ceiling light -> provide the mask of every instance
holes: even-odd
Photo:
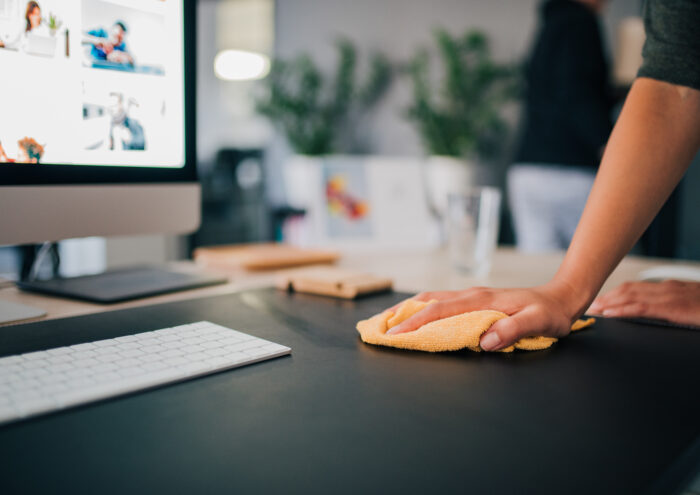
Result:
[[[246,51],[229,49],[219,52],[214,60],[214,70],[217,77],[223,80],[232,81],[244,81],[262,79],[269,73],[270,67],[270,61],[267,56],[257,53]]]

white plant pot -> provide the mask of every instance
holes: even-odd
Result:
[[[285,193],[288,204],[294,208],[307,209],[313,206],[317,196],[316,192],[322,185],[322,166],[326,158],[322,157],[302,155],[293,155],[283,164],[283,174]]]
[[[303,218],[290,223],[283,234],[284,241],[295,245],[306,246],[318,244],[318,225],[320,221],[319,213],[324,206],[320,195],[323,185],[323,164],[326,158],[322,157],[302,155],[292,155],[283,165],[283,173],[284,187],[287,204],[292,207],[306,212]]]

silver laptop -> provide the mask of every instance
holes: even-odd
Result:
[[[36,35],[28,32],[25,48],[26,53],[34,55],[37,55],[49,57],[53,57],[56,52],[57,39],[55,37]]]

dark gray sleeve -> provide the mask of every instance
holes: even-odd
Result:
[[[646,0],[644,6],[644,20],[647,39],[643,51],[644,62],[637,76],[651,78],[700,90],[700,0]]]

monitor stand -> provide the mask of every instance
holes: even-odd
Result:
[[[6,301],[0,299],[0,325],[12,323],[16,323],[21,321],[39,318],[44,316],[47,314],[44,310],[37,308],[17,303]]]
[[[228,279],[200,274],[185,273],[154,266],[142,266],[108,271],[100,274],[68,278],[56,278],[47,280],[17,281],[17,286],[23,290],[76,299],[103,304],[115,303],[140,298],[173,292],[226,283]]]

